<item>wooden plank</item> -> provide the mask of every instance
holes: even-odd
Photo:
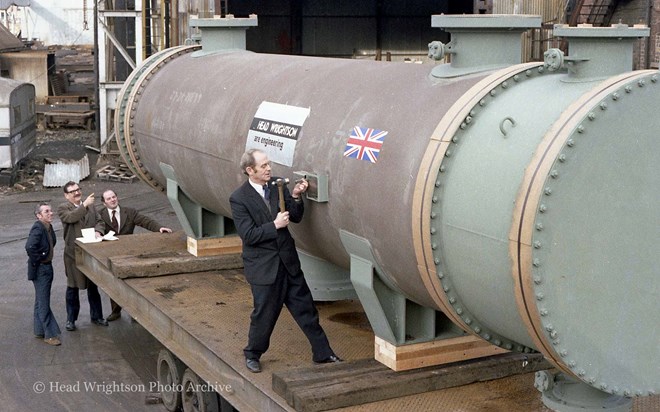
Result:
[[[45,104],[37,105],[36,111],[41,113],[48,112],[81,112],[88,111],[92,110],[91,103],[87,102],[74,102],[76,103],[62,102],[64,103]]]
[[[228,269],[239,269],[243,267],[242,258],[238,253],[201,257],[194,256],[184,251],[176,252],[153,253],[136,255],[118,256],[111,257],[109,267],[113,274],[120,279],[140,277],[150,277],[184,273],[192,273],[214,271]]]
[[[197,239],[190,237],[187,238],[187,251],[195,256],[207,256],[238,253],[242,251],[242,242],[238,236],[234,235],[233,236],[229,236],[213,238],[207,238]]]
[[[375,359],[395,371],[400,371],[443,364],[481,357],[504,353],[507,351],[475,336],[468,335],[459,337],[444,339],[421,343],[396,346],[376,336],[375,341]]]
[[[349,362],[345,361],[327,368],[325,364],[314,367],[308,367],[291,369],[281,372],[275,372],[272,376],[272,389],[286,400],[289,405],[294,406],[294,396],[298,391],[303,391],[310,386],[323,385],[337,379],[343,379],[347,376],[355,378],[365,375],[369,375],[383,370],[383,365],[371,359],[364,359]]]
[[[43,113],[45,116],[62,117],[62,118],[66,117],[75,118],[86,118],[94,115],[96,113],[93,111],[84,111],[80,112],[70,111],[47,111]]]
[[[395,372],[373,360],[366,360],[336,364],[318,365],[313,368],[300,368],[273,373],[273,390],[285,399],[289,405],[298,411],[313,412],[334,409],[406,396],[510,376],[553,368],[540,354],[528,354],[508,353],[490,357],[453,363],[446,365],[401,372]]]
[[[106,241],[84,245],[85,253],[89,254],[94,261],[106,268],[110,268],[110,259],[121,256],[132,256],[169,253],[173,255],[179,252],[185,252],[186,242],[186,234],[180,230],[170,234],[163,234],[156,232],[150,232],[138,233],[127,235],[119,235],[117,241]]]

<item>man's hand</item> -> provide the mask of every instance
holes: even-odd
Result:
[[[308,189],[309,184],[307,180],[303,178],[295,182],[294,188],[293,188],[292,192],[292,196],[293,198],[297,198]]]
[[[94,194],[95,193],[91,193],[83,202],[83,206],[87,208],[90,205],[94,204],[95,199]]]
[[[288,226],[289,222],[289,213],[290,212],[287,211],[283,212],[279,212],[274,222],[276,229],[284,228],[284,227]]]

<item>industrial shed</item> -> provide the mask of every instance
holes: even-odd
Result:
[[[0,168],[7,169],[12,168],[34,148],[36,139],[35,112],[35,87],[31,84],[4,78],[0,78]]]

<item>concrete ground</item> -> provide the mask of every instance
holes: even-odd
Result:
[[[89,309],[85,290],[80,292],[81,309],[76,332],[67,332],[64,327],[66,319],[65,302],[66,281],[62,258],[63,249],[62,226],[58,218],[53,218],[58,240],[55,250],[54,267],[55,279],[52,287],[51,306],[62,331],[62,346],[52,347],[32,335],[32,324],[34,293],[32,283],[27,280],[25,243],[29,230],[35,219],[33,209],[40,200],[50,202],[54,209],[64,200],[61,187],[36,191],[5,193],[0,195],[0,260],[2,264],[2,287],[0,291],[0,389],[0,410],[13,411],[79,411],[84,410],[107,411],[164,411],[163,405],[153,402],[159,400],[156,385],[156,361],[161,345],[126,313],[107,327],[90,324]],[[103,190],[110,187],[117,192],[122,205],[136,207],[165,225],[177,230],[180,226],[165,196],[155,192],[144,183],[115,183],[88,178],[81,183],[84,195],[95,192],[98,205]],[[107,296],[102,292],[104,316],[110,314],[110,304]]]

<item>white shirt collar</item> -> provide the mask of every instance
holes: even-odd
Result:
[[[114,209],[107,208],[109,216],[112,218],[112,211],[115,210],[116,210],[117,214],[117,219],[119,218],[118,216],[120,213],[120,207],[119,205]]]
[[[263,197],[264,197],[264,191],[263,186],[256,183],[255,183],[249,179],[248,180],[248,181],[253,188]]]

